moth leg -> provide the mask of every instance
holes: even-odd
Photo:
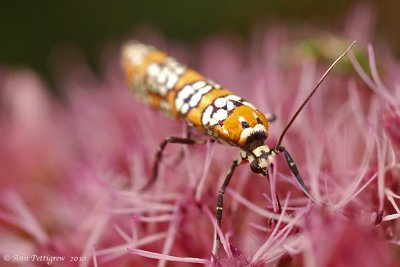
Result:
[[[201,144],[205,144],[206,141],[202,140],[196,140],[188,138],[177,137],[173,136],[168,136],[159,146],[156,155],[152,170],[152,175],[148,182],[139,190],[142,192],[147,190],[153,185],[157,178],[159,169],[159,165],[162,159],[162,154],[168,143],[169,144],[183,144],[188,145]]]
[[[240,160],[233,160],[232,164],[227,173],[223,183],[219,190],[218,198],[217,202],[216,211],[216,218],[218,226],[221,228],[222,219],[223,205],[223,199],[225,191],[237,166],[240,164]],[[216,231],[215,236],[215,253],[214,253],[217,258],[219,257],[219,253],[221,242],[220,237]]]
[[[180,150],[178,155],[170,162],[169,163],[168,165],[177,165],[181,163],[184,157],[185,151],[183,145]],[[185,138],[188,139],[192,139],[192,127],[188,125],[186,125],[186,129]]]

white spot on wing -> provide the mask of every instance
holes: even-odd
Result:
[[[186,114],[187,113],[189,109],[189,105],[186,103],[185,103],[180,110],[182,114]]]
[[[175,105],[177,110],[180,110],[183,104],[183,100],[180,98],[176,98],[175,101]]]
[[[185,67],[180,66],[176,68],[175,71],[177,75],[180,75],[184,73],[186,69]]]
[[[124,46],[123,54],[125,58],[126,58],[131,61],[132,64],[136,65],[140,65],[143,61],[144,58],[153,48],[150,46],[145,45],[132,42],[134,43],[129,43]]]
[[[229,100],[238,101],[240,102],[242,100],[239,96],[233,95],[228,95],[227,97]]]
[[[195,93],[191,98],[189,104],[192,107],[196,107],[200,101],[202,97],[202,95],[198,93]]]
[[[168,73],[165,69],[157,76],[157,82],[161,84],[166,82]]]
[[[189,85],[184,86],[179,92],[178,95],[179,99],[180,97],[183,101],[185,99],[194,93],[194,89]]]
[[[183,73],[186,68],[178,63],[177,61],[171,58],[167,58],[164,64],[160,63],[156,63],[150,64],[147,68],[147,76],[145,84],[149,91],[157,93],[163,96],[167,95],[169,91],[174,88],[179,79],[179,75]],[[179,68],[179,73],[175,70]]]
[[[227,103],[227,99],[223,97],[222,98],[218,98],[214,101],[214,105],[218,108],[222,108],[222,107],[226,106]]]
[[[232,101],[228,101],[227,103],[227,107],[228,111],[230,111],[234,109],[235,107],[234,103]]]
[[[207,93],[213,89],[211,85],[208,85],[204,87],[198,90],[200,91],[197,91],[201,94],[203,94],[203,95]]]
[[[211,116],[213,109],[213,107],[212,106],[208,106],[204,112],[203,111],[202,119],[202,123],[203,125],[207,125],[210,121],[211,120]]]
[[[218,121],[213,118],[211,118],[209,122],[210,125],[213,126],[218,124]]]
[[[227,111],[223,109],[219,109],[215,114],[214,112],[213,119],[214,119],[218,121],[222,121],[226,119],[228,115]]]
[[[172,74],[168,77],[167,86],[167,87],[172,89],[178,80],[178,76],[174,74]]]
[[[151,64],[149,65],[147,70],[149,75],[153,76],[157,76],[159,74],[160,70],[160,66],[157,64]]]
[[[196,82],[192,85],[194,89],[198,90],[199,89],[205,86],[206,84],[206,82],[204,81],[198,81]]]

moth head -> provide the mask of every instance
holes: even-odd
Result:
[[[275,152],[271,150],[270,149],[267,145],[261,145],[252,150],[251,153],[243,151],[241,154],[242,158],[243,159],[249,161],[251,170],[255,173],[265,176],[269,175],[268,174],[268,166],[273,160],[274,155],[275,157]]]

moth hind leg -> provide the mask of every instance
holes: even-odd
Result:
[[[169,162],[168,161],[168,165],[170,165],[174,166],[179,165],[182,161],[184,157],[185,152],[184,150],[184,146],[182,146],[180,150],[178,155]],[[192,131],[193,127],[186,125],[186,129],[185,136],[186,139],[193,139],[192,136]]]
[[[240,164],[242,160],[234,160],[226,175],[222,185],[221,186],[218,192],[217,204],[216,209],[216,216],[217,224],[221,229],[222,221],[223,207],[224,197],[225,191],[229,184],[235,170]],[[216,230],[215,233],[215,248],[214,254],[218,259],[221,243],[221,239]]]
[[[196,140],[189,138],[185,138],[172,136],[168,136],[165,140],[161,142],[156,153],[155,159],[153,165],[152,171],[152,175],[150,179],[148,181],[140,190],[142,192],[147,191],[154,183],[157,179],[159,170],[159,166],[161,162],[164,149],[165,149],[168,144],[180,144],[189,145],[200,144],[204,144],[207,142],[203,140]]]

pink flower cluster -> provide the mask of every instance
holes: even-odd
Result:
[[[0,255],[25,256],[35,255],[66,256],[65,261],[51,266],[189,266],[201,264],[211,266],[396,266],[400,263],[394,256],[400,245],[399,223],[400,213],[399,202],[400,96],[400,63],[387,55],[382,55],[385,61],[376,60],[371,45],[364,57],[369,59],[369,70],[363,70],[355,56],[351,55],[353,67],[332,73],[288,132],[283,144],[292,154],[315,202],[304,196],[288,170],[283,157],[278,157],[271,186],[266,179],[252,173],[247,165],[240,166],[226,194],[222,229],[217,229],[214,214],[218,188],[232,160],[239,156],[236,148],[210,143],[204,146],[182,147],[173,144],[166,149],[157,182],[151,189],[143,193],[139,191],[149,177],[158,144],[169,135],[183,135],[184,124],[167,119],[135,100],[122,78],[118,55],[109,55],[104,76],[100,78],[89,72],[82,61],[63,71],[64,76],[60,86],[64,95],[58,99],[47,94],[43,82],[31,71],[0,68]],[[195,47],[165,42],[154,34],[143,38],[239,94],[265,112],[274,112],[279,119],[270,125],[269,145],[273,146],[287,121],[311,89],[329,63],[319,56],[306,56],[297,40],[289,39],[290,31],[281,28],[257,33],[249,44],[232,35],[212,37]],[[338,56],[349,42],[323,36],[316,43]],[[219,231],[224,245],[221,259],[212,256],[215,229]],[[280,196],[282,213],[272,212],[271,187]],[[21,259],[4,262],[8,266],[21,266]],[[355,52],[366,46],[362,39]],[[30,262],[30,266],[43,266],[36,262]]]

